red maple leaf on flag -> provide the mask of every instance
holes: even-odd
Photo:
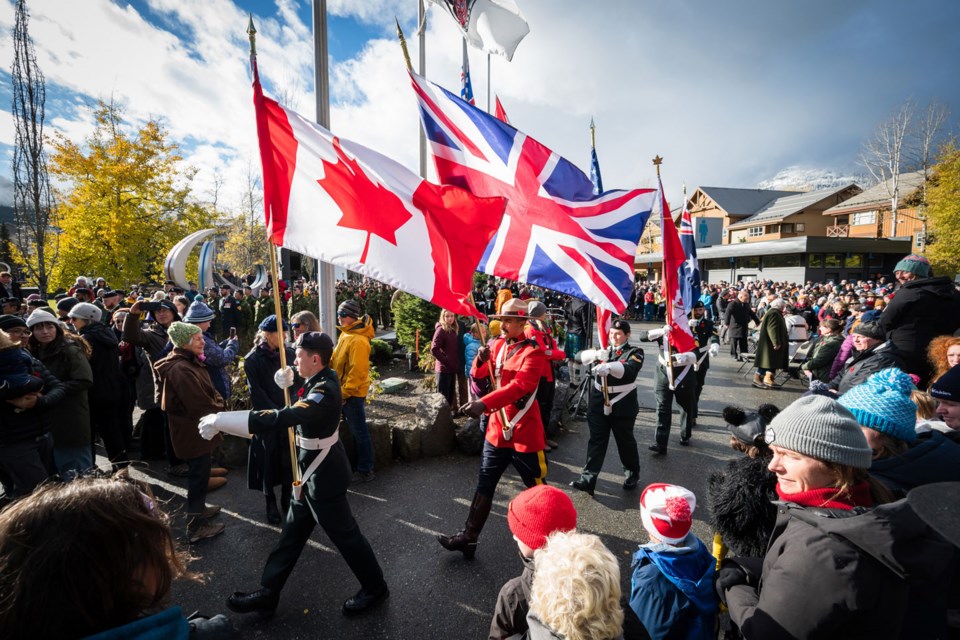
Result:
[[[412,216],[398,196],[378,183],[372,182],[355,160],[350,160],[342,150],[338,137],[333,137],[333,146],[340,161],[336,163],[323,162],[325,177],[317,181],[336,203],[343,214],[336,226],[359,230],[368,233],[360,261],[361,265],[365,263],[369,247],[371,235],[375,234],[396,246],[396,230],[403,226]]]

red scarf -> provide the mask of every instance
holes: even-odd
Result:
[[[868,482],[864,481],[853,487],[852,492],[835,495],[838,489],[834,487],[821,488],[789,494],[783,492],[778,484],[776,488],[777,493],[781,500],[809,507],[838,509],[843,510],[851,510],[858,505],[866,507],[873,506],[873,501]]]

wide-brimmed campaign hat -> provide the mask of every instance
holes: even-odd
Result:
[[[490,315],[491,318],[517,318],[527,320],[530,316],[528,306],[529,303],[517,298],[512,298],[504,303],[500,313]]]

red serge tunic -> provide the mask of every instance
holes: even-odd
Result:
[[[493,365],[495,376],[500,362],[498,388],[482,398],[490,418],[490,424],[485,438],[497,448],[511,448],[521,453],[542,451],[545,447],[544,432],[538,405],[535,398],[537,386],[542,375],[546,361],[543,351],[534,340],[525,339],[508,343],[503,337],[490,341],[491,356],[487,362],[481,363],[477,359],[473,364],[470,376],[487,378],[489,367]],[[508,422],[513,422],[529,401],[530,406],[514,427],[511,439],[507,440],[504,435],[503,426],[498,409],[504,408]]]

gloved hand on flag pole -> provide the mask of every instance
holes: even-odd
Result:
[[[697,360],[696,355],[692,352],[685,352],[679,353],[673,355],[674,366],[686,366],[695,364]]]

